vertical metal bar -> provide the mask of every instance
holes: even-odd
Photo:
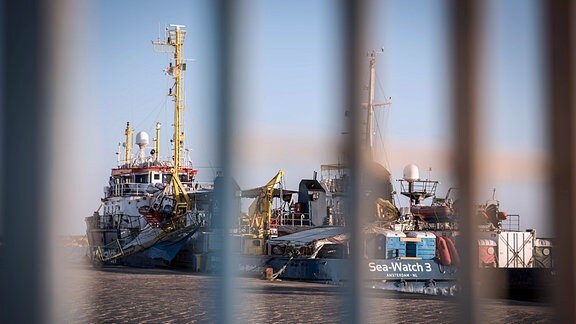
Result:
[[[49,286],[46,273],[51,268],[48,266],[49,218],[42,207],[45,203],[46,166],[42,164],[42,159],[47,153],[45,136],[48,126],[44,121],[49,114],[45,91],[47,87],[43,62],[45,50],[43,40],[45,27],[43,12],[43,0],[3,1],[3,73],[2,87],[3,97],[2,139],[3,143],[2,192],[5,200],[0,209],[2,223],[2,245],[0,249],[0,323],[39,323],[48,317]]]
[[[574,28],[575,14],[574,1],[567,0],[545,1],[546,17],[546,38],[547,96],[548,107],[551,113],[548,124],[551,156],[550,182],[552,187],[550,191],[551,213],[554,217],[556,243],[554,260],[557,273],[555,289],[555,301],[557,322],[576,323],[576,282],[575,278],[576,264],[576,224],[574,220],[576,208],[576,185],[576,150],[575,129],[576,117],[574,96],[575,86],[573,57],[574,59]]]
[[[342,9],[343,43],[342,41],[344,88],[344,105],[343,110],[348,112],[347,126],[350,134],[345,149],[349,158],[351,177],[349,198],[346,219],[346,225],[349,229],[351,234],[350,241],[350,264],[348,269],[351,280],[346,303],[348,307],[347,316],[343,321],[350,323],[364,323],[363,296],[362,266],[363,254],[361,241],[362,235],[362,217],[363,210],[361,202],[362,196],[362,188],[361,179],[363,159],[362,144],[361,112],[359,108],[361,101],[360,62],[361,55],[365,52],[363,44],[363,25],[364,1],[343,1]]]
[[[218,159],[222,169],[223,179],[223,186],[217,194],[217,198],[220,203],[219,210],[219,219],[216,226],[220,229],[220,238],[222,245],[220,256],[221,266],[218,270],[219,277],[216,286],[216,311],[215,318],[218,323],[234,323],[234,307],[237,303],[236,273],[237,265],[233,250],[233,242],[227,229],[234,227],[234,214],[232,210],[232,199],[233,191],[232,186],[231,141],[233,122],[233,116],[231,106],[231,99],[233,95],[234,83],[232,63],[234,56],[233,50],[234,30],[234,22],[236,5],[235,1],[221,0],[216,7],[218,32],[218,42],[217,51],[219,55],[218,62],[220,62],[217,81],[221,94],[217,103],[218,139]]]
[[[460,192],[461,233],[459,242],[461,250],[461,268],[459,280],[462,289],[460,299],[460,323],[474,323],[479,322],[477,301],[478,293],[475,280],[478,274],[477,265],[473,258],[477,244],[477,223],[473,206],[476,195],[476,187],[479,180],[476,174],[477,170],[478,95],[479,83],[480,27],[480,9],[479,1],[473,0],[454,0],[450,2],[452,69],[452,108],[454,116],[453,135],[455,146],[454,152],[457,181]]]

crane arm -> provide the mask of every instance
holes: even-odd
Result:
[[[248,211],[250,220],[250,227],[253,232],[262,233],[265,235],[269,235],[269,228],[267,228],[270,223],[272,212],[271,206],[275,188],[280,184],[285,173],[283,170],[279,170],[277,174],[271,179],[264,186],[260,187],[260,194],[251,204]]]
[[[190,198],[179,177],[177,170],[172,171],[172,176],[171,180],[175,198],[176,202],[175,210],[178,212],[187,212],[190,208],[191,202]]]

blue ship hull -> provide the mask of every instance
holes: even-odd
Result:
[[[437,260],[412,260],[390,259],[376,260],[364,260],[364,267],[365,271],[364,278],[370,281],[424,281],[428,280],[443,281],[451,281],[456,280],[457,271],[457,267],[440,265]],[[265,264],[269,267],[273,268],[276,274],[284,267],[283,271],[278,278],[301,280],[326,281],[342,281],[350,279],[346,272],[349,261],[348,259],[307,259],[301,258],[291,259],[287,257],[275,257],[268,260]]]

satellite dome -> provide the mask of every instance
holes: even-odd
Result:
[[[146,132],[142,131],[136,134],[136,144],[140,146],[144,146],[148,145],[149,141],[149,136]]]
[[[409,182],[413,182],[419,179],[419,170],[417,166],[413,164],[408,164],[410,165],[405,166],[403,172],[403,179]]]

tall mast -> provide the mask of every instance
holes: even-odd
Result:
[[[180,156],[183,142],[184,135],[181,129],[181,116],[184,109],[183,94],[183,76],[182,72],[186,70],[186,66],[183,56],[183,49],[186,33],[185,26],[172,24],[166,28],[165,41],[153,41],[154,49],[160,52],[174,53],[173,60],[165,71],[170,76],[174,79],[174,86],[169,89],[169,96],[174,96],[174,132],[172,141],[174,146],[174,157],[171,180],[176,201],[176,208],[179,213],[190,209],[190,199],[182,183],[179,178],[179,173],[181,160]]]
[[[181,70],[184,68],[182,62],[183,61],[182,54],[182,48],[184,43],[185,31],[180,28],[184,26],[175,26],[175,30],[173,32],[174,38],[174,46],[175,50],[174,57],[175,65],[174,72],[175,86],[174,100],[175,104],[174,125],[174,132],[173,136],[174,144],[174,168],[179,171],[180,165],[180,161],[181,145],[183,145],[181,127],[181,115],[184,108],[183,101],[183,93],[182,89],[183,83]]]
[[[369,65],[369,74],[368,97],[367,111],[366,134],[366,147],[368,154],[368,158],[372,160],[373,158],[373,153],[374,141],[373,137],[374,133],[374,108],[380,106],[386,105],[390,103],[388,100],[384,103],[374,103],[374,87],[375,71],[376,55],[381,54],[385,51],[383,48],[379,51],[372,50],[366,54],[370,58]]]
[[[182,113],[184,109],[183,94],[183,76],[182,72],[186,70],[186,66],[184,62],[183,53],[183,49],[186,33],[185,26],[171,24],[166,30],[166,39],[163,41],[153,41],[154,48],[162,52],[174,52],[173,61],[169,65],[165,72],[174,79],[174,86],[169,89],[169,96],[174,97],[174,132],[172,141],[174,146],[174,169],[179,171],[181,159],[181,153],[183,141],[182,122]]]

